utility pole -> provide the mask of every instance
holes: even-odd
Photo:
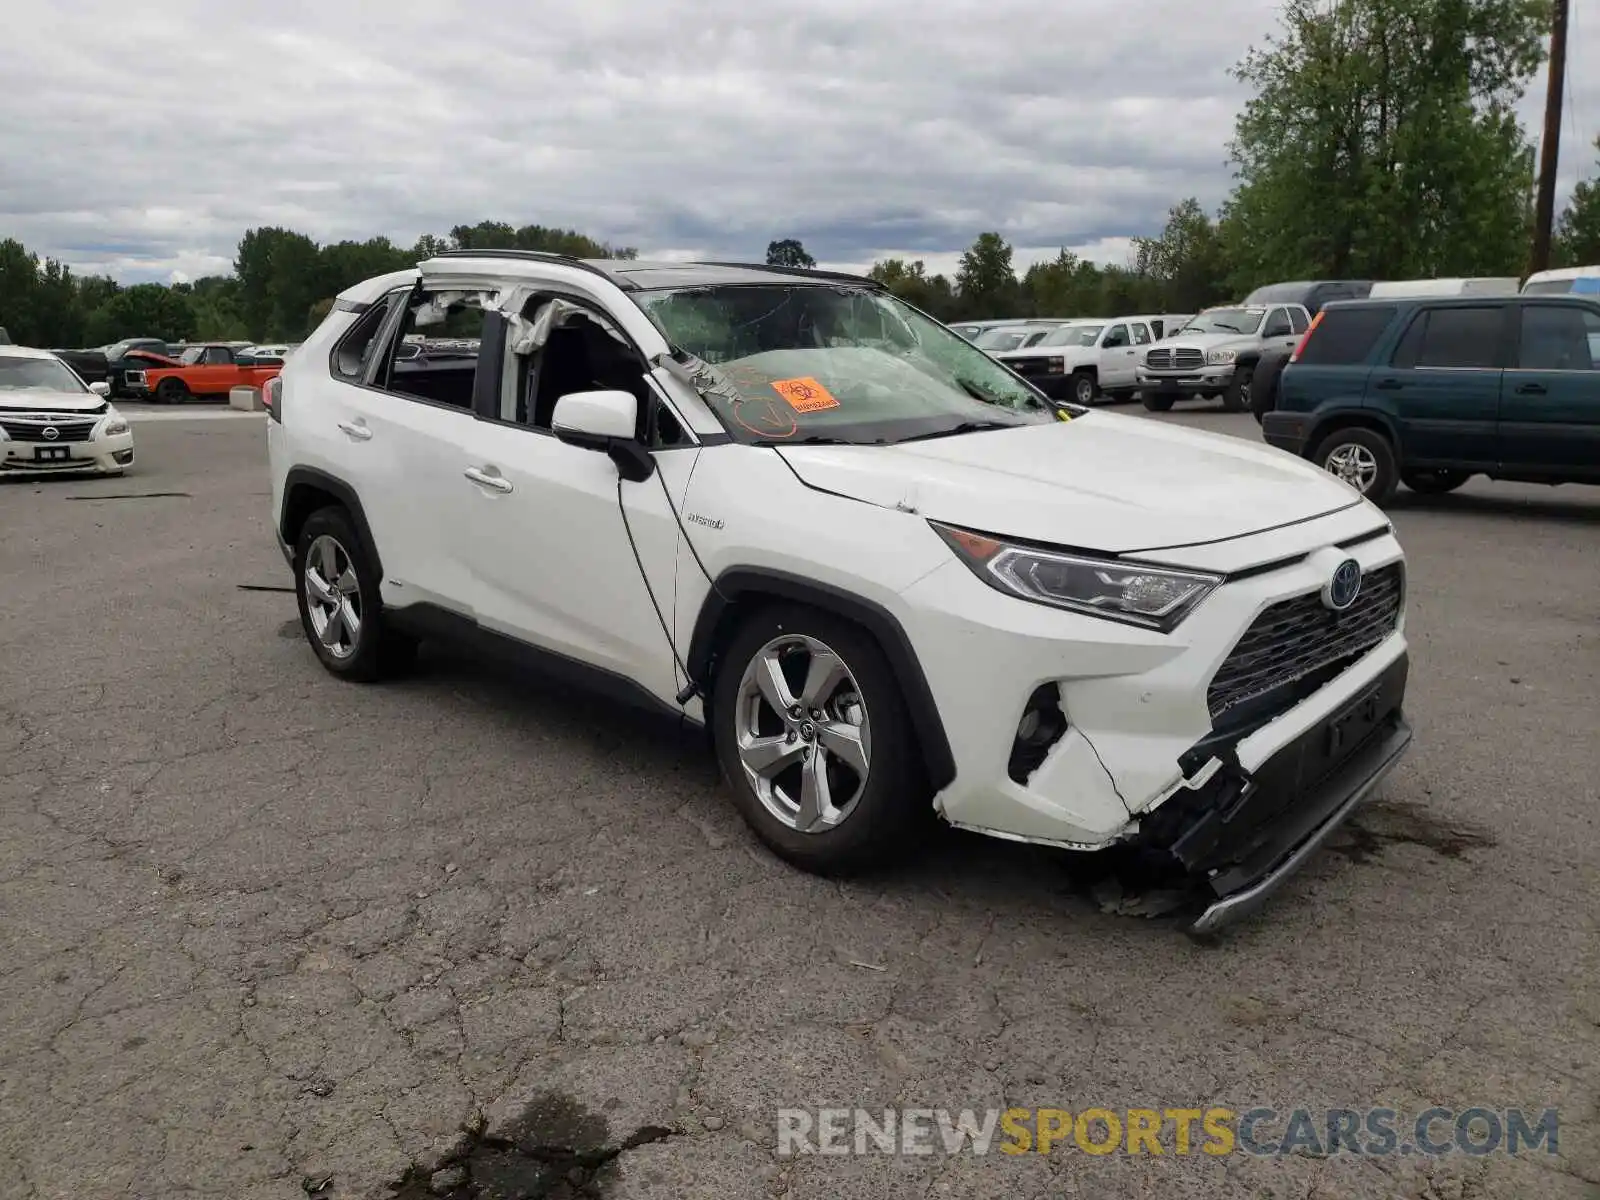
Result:
[[[1530,272],[1539,272],[1549,267],[1559,153],[1559,147],[1567,52],[1568,0],[1555,0],[1551,38],[1544,126],[1541,147],[1533,247]]]

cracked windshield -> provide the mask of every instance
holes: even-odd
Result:
[[[1058,407],[968,343],[899,302],[863,289],[808,286],[727,286],[643,293],[638,300],[676,348],[698,359],[699,387],[737,439],[748,442],[873,444],[1054,421]]]

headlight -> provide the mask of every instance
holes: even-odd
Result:
[[[929,522],[968,567],[992,587],[1033,602],[1167,632],[1184,620],[1221,582],[1221,576],[1108,559],[1094,558],[1010,543],[935,522]]]
[[[130,428],[128,423],[121,415],[109,417],[102,426],[100,432],[100,437],[112,437],[128,433]]]
[[[1207,364],[1213,366],[1223,366],[1233,364],[1237,357],[1237,352],[1232,350],[1214,350],[1208,352],[1206,358]]]
[[[1054,373],[1059,374],[1064,372],[1064,359],[1060,358],[1049,358],[1047,361],[1047,373]]]

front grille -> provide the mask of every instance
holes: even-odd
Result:
[[[1214,677],[1207,692],[1208,708],[1213,722],[1232,709],[1296,683],[1342,667],[1386,638],[1398,625],[1404,590],[1403,567],[1397,562],[1366,574],[1354,605],[1340,613],[1323,606],[1319,593],[1312,593],[1281,601],[1262,612],[1235,646]]]
[[[1052,360],[1047,357],[1027,357],[1006,360],[1008,366],[1019,374],[1028,375],[1048,373]]]
[[[1145,359],[1146,367],[1155,370],[1170,370],[1191,371],[1201,369],[1205,364],[1205,356],[1203,351],[1190,348],[1157,348],[1148,352]]]
[[[93,420],[63,419],[59,421],[31,420],[27,421],[11,420],[0,420],[0,428],[14,441],[49,443],[82,442],[89,440],[95,424]],[[55,430],[55,437],[45,436],[47,428]]]

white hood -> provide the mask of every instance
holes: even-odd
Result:
[[[25,412],[55,413],[70,412],[95,413],[107,405],[106,399],[93,393],[59,392],[40,389],[7,389],[0,389],[0,410],[8,413]]]
[[[1067,422],[974,433],[881,447],[819,446],[780,447],[779,452],[807,485],[884,507],[900,507],[926,517],[996,535],[1112,553],[1126,553],[1222,541],[1307,520],[1361,503],[1358,493],[1328,473],[1286,453],[1235,438],[1098,411]]]

